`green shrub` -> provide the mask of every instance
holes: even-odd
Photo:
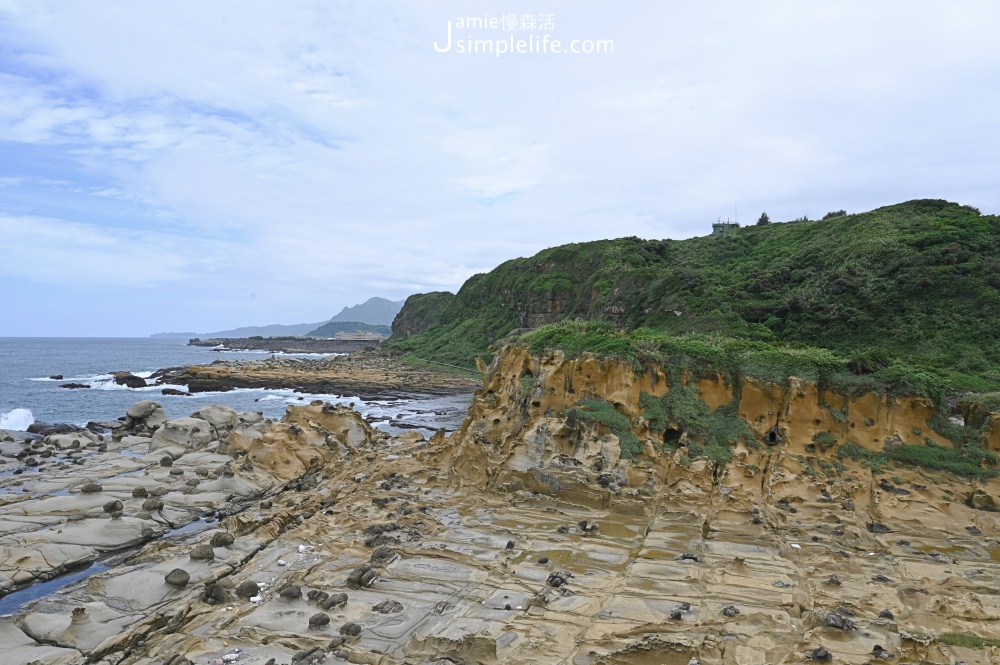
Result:
[[[600,400],[581,400],[577,413],[579,418],[600,423],[609,428],[618,438],[623,458],[633,459],[642,452],[643,448],[642,442],[632,433],[627,418],[616,410],[611,404]]]

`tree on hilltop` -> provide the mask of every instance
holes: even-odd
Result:
[[[762,212],[761,216],[756,223],[758,226],[762,225],[766,225],[771,223],[769,217],[766,212]]]

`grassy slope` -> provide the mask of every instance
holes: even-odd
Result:
[[[488,274],[472,276],[442,311],[435,326],[406,339],[394,338],[390,348],[425,358],[469,366],[492,342],[531,321],[536,323],[578,318],[606,321],[623,330],[645,327],[670,335],[697,333],[823,347],[847,359],[881,366],[894,359],[941,373],[954,385],[973,390],[1000,389],[1000,220],[958,204],[923,199],[829,220],[748,227],[725,236],[655,241],[631,238],[566,245],[542,251],[534,257],[508,261]]]

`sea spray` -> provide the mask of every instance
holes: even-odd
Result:
[[[0,429],[16,431],[25,431],[35,421],[32,413],[29,409],[21,408],[16,408],[0,415]]]

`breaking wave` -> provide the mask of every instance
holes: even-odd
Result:
[[[29,409],[21,408],[16,408],[0,415],[0,429],[19,431],[25,431],[35,421],[32,413]]]

